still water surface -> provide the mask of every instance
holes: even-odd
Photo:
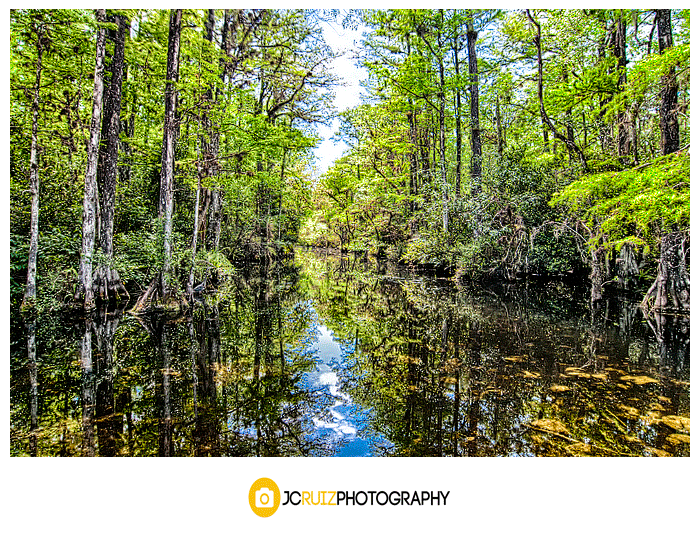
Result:
[[[29,323],[15,316],[11,322],[11,455],[55,456],[688,456],[690,452],[690,364],[688,319],[667,317],[646,321],[633,301],[609,300],[596,310],[589,309],[586,290],[562,282],[466,288],[435,276],[352,258],[337,258],[300,250],[291,262],[243,267],[218,296],[209,296],[188,315],[177,318],[138,318],[118,312],[81,319],[49,314]]]

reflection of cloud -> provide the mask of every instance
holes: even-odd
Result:
[[[340,346],[333,338],[332,333],[326,326],[316,325],[317,338],[313,345],[321,361],[317,365],[317,370],[309,375],[315,387],[325,389],[334,400],[333,405],[327,408],[332,420],[323,420],[319,418],[313,418],[313,424],[317,429],[332,430],[339,438],[350,439],[356,435],[358,430],[354,423],[348,420],[340,410],[346,406],[352,404],[352,397],[340,390],[338,374],[330,368],[329,364],[341,357],[342,353]]]

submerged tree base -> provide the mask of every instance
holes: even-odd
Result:
[[[162,287],[162,278],[159,273],[151,282],[148,288],[139,298],[134,306],[129,312],[134,315],[147,314],[155,312],[162,312],[167,313],[182,312],[189,308],[189,303],[183,295],[177,291],[164,291]]]

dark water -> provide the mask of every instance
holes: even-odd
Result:
[[[586,289],[559,283],[467,288],[430,276],[350,258],[338,259],[299,250],[293,263],[243,267],[218,296],[210,296],[188,316],[173,319],[99,313],[87,320],[45,315],[30,323],[14,316],[11,322],[11,454],[50,456],[597,456],[688,456],[690,452],[690,380],[689,319],[664,316],[646,321],[632,301],[610,300],[594,311],[588,307]]]

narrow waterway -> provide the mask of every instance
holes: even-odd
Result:
[[[242,267],[217,296],[209,296],[187,316],[140,318],[118,312],[81,319],[46,314],[33,321],[11,318],[11,455],[58,456],[688,456],[690,452],[690,378],[689,319],[681,317],[645,319],[632,300],[610,299],[591,311],[585,287],[559,282],[466,288],[432,275],[352,257],[340,258],[299,250],[293,261]]]

